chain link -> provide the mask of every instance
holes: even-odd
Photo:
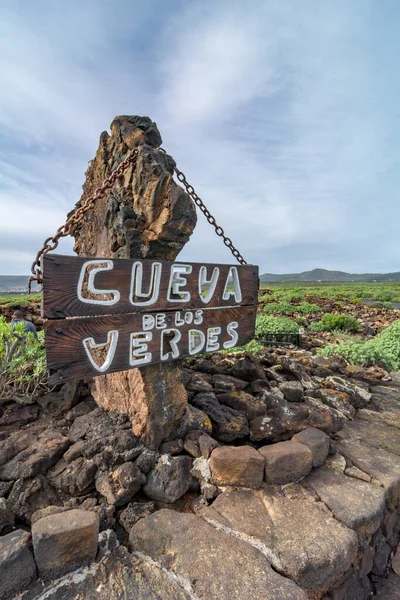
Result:
[[[247,263],[239,251],[235,247],[231,239],[225,235],[224,229],[218,225],[214,216],[209,211],[195,191],[192,185],[187,182],[185,174],[175,166],[174,168],[177,178],[184,186],[188,194],[205,216],[207,220],[214,228],[217,235],[223,238],[224,243],[231,251],[236,260],[242,265],[246,265]],[[166,149],[159,148],[162,152],[166,153]]]
[[[131,164],[135,167],[139,149],[135,148],[120,164],[94,193],[86,199],[83,203],[67,220],[64,225],[60,226],[57,230],[55,235],[49,237],[44,241],[43,246],[37,254],[31,268],[32,275],[29,279],[28,285],[29,293],[31,293],[31,285],[34,280],[39,284],[43,283],[41,267],[41,260],[43,256],[57,248],[60,238],[70,235],[72,228],[81,222],[88,211],[94,208],[97,201],[105,195],[106,191],[113,186],[118,177],[120,177]],[[209,211],[195,191],[193,187],[188,183],[184,174],[175,166],[174,168],[177,178],[184,186],[188,194],[196,205],[206,217],[208,222],[213,226],[217,235],[223,238],[224,243],[231,251],[236,260],[242,265],[248,264],[243,257],[233,244],[231,239],[226,236],[223,228],[218,225],[214,217]],[[159,147],[159,150],[166,154],[165,149]]]

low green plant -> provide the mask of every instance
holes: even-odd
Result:
[[[364,366],[377,365],[381,366],[390,371],[400,369],[400,320],[393,323],[379,334],[373,338],[363,342],[348,341],[339,345],[328,345],[319,352],[325,356],[339,355],[346,359],[350,364],[359,364]]]
[[[335,331],[356,332],[359,328],[359,324],[356,318],[351,316],[342,314],[325,313],[319,322],[310,324],[310,330],[314,332],[323,331]]]
[[[5,317],[0,317],[0,399],[13,399],[21,402],[30,403],[39,395],[48,390],[45,351],[42,331],[38,336],[37,340],[32,333],[25,333],[23,323],[19,323],[14,327],[5,321]]]
[[[250,352],[256,355],[262,354],[265,350],[264,345],[259,342],[254,339],[244,346],[239,346],[221,351],[222,354],[232,354],[240,352]]]
[[[284,302],[272,302],[265,305],[263,311],[267,314],[280,314],[284,313],[291,314],[297,313],[306,314],[313,314],[322,312],[322,309],[318,305],[306,302],[296,305],[291,304],[283,301]]]
[[[262,339],[262,337],[269,334],[298,333],[299,328],[296,322],[288,318],[284,317],[276,317],[268,315],[262,314],[257,316],[255,330],[255,334],[256,338]]]

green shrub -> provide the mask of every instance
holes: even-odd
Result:
[[[310,330],[314,332],[323,331],[335,331],[356,332],[359,328],[359,324],[357,320],[353,317],[346,315],[340,314],[325,313],[320,322],[316,323],[312,323],[310,326]]]
[[[374,295],[373,299],[377,301],[385,302],[389,302],[393,300],[393,293],[391,292],[385,291],[381,291]]]
[[[17,324],[14,329],[6,322],[4,317],[0,317],[0,399],[12,399],[22,402],[30,403],[39,395],[48,390],[45,352],[42,331],[38,335],[38,341],[31,333],[25,334],[23,323]]]
[[[256,355],[262,354],[265,350],[264,345],[259,342],[254,339],[244,346],[239,346],[221,351],[222,354],[232,354],[240,352],[250,352]]]
[[[297,324],[289,318],[283,317],[275,317],[267,315],[262,314],[257,317],[256,322],[255,333],[256,337],[261,338],[268,334],[293,333],[298,333],[299,328]]]
[[[359,342],[349,341],[339,345],[330,345],[321,350],[321,354],[326,356],[339,355],[343,357],[351,364],[359,364],[364,366],[379,365],[389,370],[396,370],[400,369],[400,320],[393,323],[379,334],[375,337],[363,342]]]
[[[276,314],[285,313],[292,314],[296,313],[307,314],[312,314],[322,312],[322,309],[317,305],[306,302],[296,305],[291,304],[283,301],[284,302],[272,302],[265,305],[263,311],[267,314]]]

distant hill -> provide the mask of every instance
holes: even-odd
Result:
[[[29,276],[16,276],[0,275],[0,292],[13,292],[15,293],[28,291],[28,284]],[[38,286],[33,285],[32,290],[39,290]]]
[[[352,274],[340,271],[333,271],[322,269],[316,269],[296,274],[273,274],[265,273],[260,276],[260,281],[265,283],[294,282],[400,282],[400,272],[381,274],[368,273],[364,274]]]

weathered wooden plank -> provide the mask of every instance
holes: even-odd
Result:
[[[258,287],[258,267],[251,265],[219,265],[213,264],[122,259],[90,258],[47,254],[43,261],[43,318],[55,319],[69,317],[120,314],[136,312],[149,312],[182,309],[256,305],[257,301]],[[93,274],[91,284],[99,293],[91,295],[88,291],[88,277],[90,270]],[[100,261],[97,265],[91,261]],[[109,289],[108,295],[103,293]]]
[[[244,345],[253,338],[257,306],[186,311],[163,312],[112,316],[88,317],[45,321],[45,341],[48,367],[50,371],[50,383],[57,383],[90,376],[95,376],[183,358],[192,355],[220,350],[229,346]]]

